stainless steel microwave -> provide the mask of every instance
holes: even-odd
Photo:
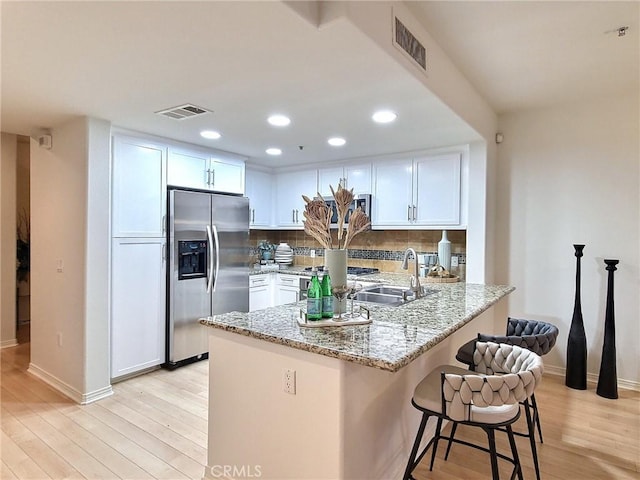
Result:
[[[353,196],[355,197],[350,207],[346,216],[346,223],[348,223],[350,215],[355,210],[360,207],[365,214],[371,219],[371,210],[372,198],[371,194],[361,194]],[[333,213],[331,221],[331,226],[337,228],[338,224],[338,217],[335,199],[332,197],[324,197],[325,200],[331,208]]]

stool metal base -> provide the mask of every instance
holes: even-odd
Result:
[[[492,473],[492,480],[499,480],[498,463],[498,458],[505,460],[513,464],[514,468],[510,477],[511,480],[517,477],[519,480],[523,480],[522,468],[520,463],[513,431],[511,425],[519,419],[520,412],[513,418],[508,421],[497,424],[486,424],[467,421],[463,422],[454,422],[452,434],[448,437],[441,434],[442,423],[445,418],[442,414],[420,408],[412,401],[413,406],[423,412],[421,421],[404,474],[403,480],[415,480],[412,473],[430,448],[432,447],[430,466],[430,472],[433,468],[439,439],[448,440],[448,447],[445,456],[446,461],[452,442],[461,444],[484,451],[490,454]],[[454,438],[455,430],[458,423],[482,428],[487,435],[489,448]],[[497,452],[495,441],[495,430],[503,430],[508,434],[512,458]],[[427,422],[432,415],[438,418],[435,435],[427,444],[423,450],[418,454],[419,449]]]

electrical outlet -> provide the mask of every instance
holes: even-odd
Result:
[[[62,337],[62,333],[58,332],[57,335],[57,341],[58,347],[62,347],[63,346]]]
[[[283,391],[290,394],[296,394],[296,370],[286,369],[283,372]]]
[[[56,270],[58,273],[62,273],[64,270],[64,264],[62,259],[58,259],[56,263]]]
[[[316,250],[315,249],[311,249],[310,252],[310,256],[311,258],[315,258],[316,254]]]
[[[456,255],[455,255],[451,257],[451,267],[458,267],[459,261],[459,257]]]

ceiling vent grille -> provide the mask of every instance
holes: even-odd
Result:
[[[420,66],[422,70],[426,72],[426,49],[420,42],[396,16],[394,19],[394,44],[403,51]]]
[[[181,120],[210,113],[210,111],[201,107],[196,106],[192,104],[186,104],[174,107],[156,112],[154,113],[171,118],[177,120]]]

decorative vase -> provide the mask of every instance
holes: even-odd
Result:
[[[580,264],[580,260],[583,255],[583,250],[585,245],[574,244],[576,263],[576,282],[574,308],[572,320],[568,338],[566,368],[566,372],[565,385],[571,388],[583,390],[587,388],[586,380],[587,376],[587,351],[586,338],[581,308],[580,285],[581,273]]]
[[[608,273],[608,281],[606,305],[604,336],[601,364],[596,392],[600,396],[607,398],[614,399],[618,399],[617,384],[616,355],[615,338],[614,299],[614,273],[619,260],[604,259]]]
[[[442,238],[438,244],[438,258],[439,264],[443,267],[448,271],[450,271],[451,265],[451,243],[448,239],[446,230],[442,230]]]
[[[343,285],[347,285],[347,256],[348,251],[345,249],[325,249],[325,267],[328,268],[330,274],[332,286]],[[334,299],[333,307],[335,314],[346,312],[346,305],[347,303],[346,298],[341,300]]]

